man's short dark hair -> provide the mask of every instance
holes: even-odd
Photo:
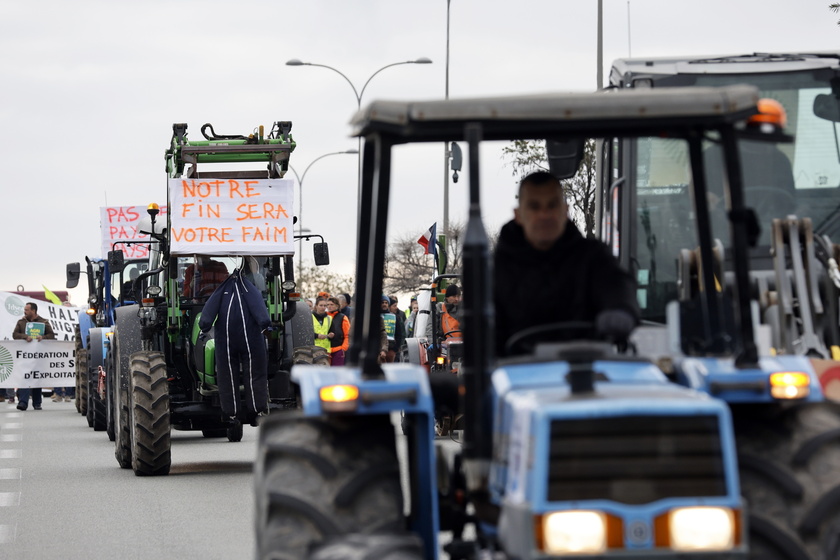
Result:
[[[33,302],[27,302],[27,306],[28,304],[32,310],[37,312],[38,308],[37,304]]]
[[[347,293],[343,293],[345,294],[341,294],[348,306],[351,302],[351,296]]]
[[[518,198],[521,198],[522,191],[524,185],[528,184],[536,186],[541,186],[551,184],[555,184],[560,187],[565,199],[565,193],[561,183],[558,178],[551,173],[546,171],[536,171],[527,175],[520,180],[518,188]]]

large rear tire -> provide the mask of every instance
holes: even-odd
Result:
[[[105,369],[106,373],[105,382],[105,394],[106,424],[106,432],[110,441],[115,441],[116,435],[116,417],[114,407],[115,400],[113,396],[114,395],[113,382],[114,376],[113,372],[114,366],[113,353],[110,353],[106,359],[106,364]]]
[[[111,382],[115,432],[115,456],[121,468],[131,468],[131,439],[129,427],[129,401],[128,394],[130,382],[130,355],[141,350],[142,344],[140,325],[137,316],[138,305],[118,307],[115,311],[115,325],[111,343],[111,352],[113,356],[113,368],[107,373],[112,376]]]
[[[738,448],[741,489],[749,506],[750,558],[794,560],[832,560],[840,558],[840,407],[831,402],[807,403],[784,409],[772,409],[766,406],[733,407],[733,414]]]
[[[393,534],[371,535],[355,534],[338,537],[331,539],[319,547],[309,556],[309,560],[420,560],[424,558],[421,540],[417,535],[410,534]]]
[[[75,355],[75,405],[77,412],[81,413],[81,379],[79,366],[79,362],[81,354],[84,350],[84,347],[81,338],[80,326],[77,324],[74,329]]]
[[[77,392],[79,404],[78,412],[87,418],[88,408],[88,354],[86,349],[83,348],[77,352],[76,370],[77,382]]]
[[[105,329],[99,328],[94,328],[90,330],[89,337],[90,344],[88,358],[88,414],[90,418],[90,425],[96,431],[104,431],[106,428],[106,404],[104,400],[100,398],[99,391],[99,367],[104,365],[103,337]]]
[[[404,530],[403,504],[394,430],[388,417],[378,416],[337,419],[305,418],[292,413],[268,416],[260,425],[258,456],[255,466],[257,552],[259,559],[293,559],[306,557],[311,546],[330,538],[353,534],[402,534]]]
[[[293,353],[293,364],[300,365],[298,364],[309,365],[330,366],[331,362],[329,353],[321,346],[311,346],[295,347]]]
[[[161,352],[141,351],[131,356],[130,427],[131,437],[132,468],[136,476],[151,476],[168,475],[171,466],[170,399],[165,359]]]

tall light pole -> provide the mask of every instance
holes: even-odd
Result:
[[[318,161],[328,156],[344,154],[359,154],[358,150],[354,149],[332,152],[324,154],[316,158],[305,168],[303,173],[300,176],[295,169],[289,164],[289,168],[293,173],[298,181],[300,193],[299,200],[298,222],[297,227],[302,233],[305,231],[303,227],[302,214],[303,205],[302,201],[303,197],[303,182],[309,169]],[[302,276],[302,264],[303,260],[302,241],[301,239],[300,248],[300,254],[298,260],[298,277]]]
[[[304,62],[298,59],[290,59],[285,64],[289,66],[309,66],[325,68],[335,72],[345,79],[352,89],[357,102],[357,109],[361,109],[361,103],[364,92],[366,88],[373,78],[385,69],[395,66],[407,64],[431,64],[432,62],[428,57],[423,57],[413,60],[397,62],[386,65],[377,70],[369,77],[360,90],[358,90],[351,80],[343,73],[336,68],[323,64]],[[359,213],[359,206],[361,198],[361,136],[358,139],[357,188],[357,217]]]
[[[448,142],[444,142],[444,174],[443,197],[444,201],[443,212],[443,226],[444,240],[447,250],[450,238],[449,233],[449,161],[451,156]],[[446,49],[445,72],[445,99],[449,99],[449,75],[450,31],[450,0],[447,0],[446,29]]]

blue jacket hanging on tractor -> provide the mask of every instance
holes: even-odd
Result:
[[[223,414],[248,422],[253,421],[258,414],[268,410],[267,354],[263,333],[270,325],[270,319],[260,291],[249,281],[241,276],[239,270],[235,270],[212,294],[204,306],[199,325],[202,332],[207,332],[215,324],[215,358],[219,393]],[[239,393],[240,382],[245,388],[245,411],[242,410]]]

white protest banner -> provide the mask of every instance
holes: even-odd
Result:
[[[169,193],[171,240],[170,248],[172,254],[241,255],[279,255],[294,254],[293,217],[294,189],[291,179],[266,179],[258,180],[198,178],[169,179]]]
[[[75,343],[49,340],[27,342],[19,341],[0,341],[0,388],[71,387],[75,385]]]
[[[117,241],[147,241],[149,236],[138,232],[138,225],[140,220],[148,216],[146,206],[116,206],[116,207],[100,207],[101,251],[102,258],[107,257],[107,253],[112,250],[122,250],[126,259],[148,258],[148,245],[142,244],[113,244]],[[167,206],[160,206],[160,214],[155,218],[165,224],[167,210]]]
[[[61,306],[42,301],[34,301],[13,292],[0,292],[0,340],[11,340],[13,332],[18,321],[23,318],[23,311],[25,304],[31,302],[37,304],[37,314],[49,321],[56,335],[56,340],[63,341],[70,341],[74,340],[75,327],[78,323],[78,318],[81,308]]]

